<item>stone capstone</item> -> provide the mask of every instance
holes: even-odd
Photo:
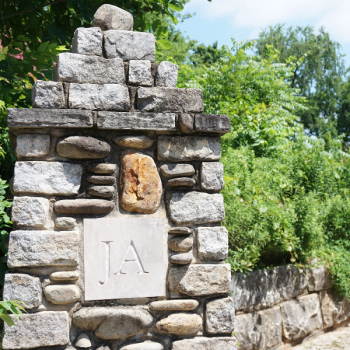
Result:
[[[201,165],[201,188],[208,191],[220,191],[223,189],[224,185],[224,167],[222,163],[216,162],[203,162]]]
[[[26,274],[6,274],[5,277],[3,293],[3,301],[12,300],[16,300],[24,303],[23,307],[26,309],[31,309],[39,307],[42,302],[42,289],[40,279]]]
[[[151,62],[148,60],[130,60],[129,65],[129,75],[128,80],[129,84],[131,84],[139,86],[152,86],[154,82],[151,72]]]
[[[57,201],[54,205],[55,211],[60,214],[67,214],[88,215],[96,215],[105,214],[111,212],[114,208],[114,203],[110,201],[99,199],[73,199],[71,200],[63,200]]]
[[[114,184],[116,179],[114,176],[110,176],[92,175],[87,178],[88,182],[95,184],[102,185],[109,185]]]
[[[17,157],[43,157],[49,155],[50,145],[50,135],[42,134],[22,134],[17,137],[16,153]]]
[[[167,204],[170,217],[172,221],[179,225],[184,224],[195,225],[207,223],[213,223],[222,221],[225,217],[225,213],[223,197],[221,194],[209,194],[201,192],[173,192],[167,194]]]
[[[12,222],[18,226],[23,226],[35,228],[40,228],[44,226],[47,220],[49,212],[50,207],[49,200],[45,198],[35,197],[15,197],[13,201],[12,212]]]
[[[172,255],[169,260],[170,260],[171,263],[176,264],[182,265],[186,265],[191,263],[193,259],[193,255],[192,252],[188,252],[190,253],[184,253]]]
[[[58,82],[37,80],[33,86],[31,98],[32,98],[32,108],[53,108],[57,109],[66,108],[67,104],[62,83]]]
[[[75,342],[75,346],[79,348],[90,348],[92,345],[91,341],[88,335],[84,333],[80,333]]]
[[[192,132],[194,128],[194,119],[192,115],[191,114],[183,113],[179,115],[179,125],[181,132],[185,133],[187,134]]]
[[[230,296],[226,298],[211,300],[206,303],[206,310],[205,317],[206,331],[210,334],[232,334],[235,326],[235,316],[234,301]]]
[[[71,48],[71,52],[84,55],[90,55],[103,56],[102,45],[103,38],[103,34],[101,29],[96,27],[88,28],[84,28],[82,27],[75,30]]]
[[[76,225],[76,220],[75,218],[67,217],[59,217],[55,219],[55,224],[56,228],[63,229],[70,229],[75,227]]]
[[[76,109],[102,110],[119,111],[130,111],[130,101],[128,88],[126,86],[118,84],[79,84],[71,83],[69,93],[69,108]]]
[[[193,264],[193,265],[181,267],[171,267],[169,271],[169,289],[172,291],[196,297],[197,296],[206,296],[214,294],[227,294],[230,290],[230,282],[231,268],[229,264],[205,265]]]
[[[194,310],[199,306],[199,302],[196,300],[187,299],[183,299],[181,300],[173,300],[155,301],[150,303],[149,306],[151,310],[158,311],[190,311]]]
[[[105,4],[100,6],[94,15],[92,25],[94,27],[100,27],[103,31],[112,30],[120,30],[133,31],[133,16],[128,12],[118,7],[109,4]]]
[[[190,235],[192,232],[192,230],[186,227],[174,227],[169,230],[169,234],[173,234],[186,235]]]
[[[198,255],[201,260],[206,261],[210,261],[223,260],[228,257],[228,233],[226,227],[198,227],[197,230],[197,245]]]
[[[148,148],[152,146],[154,142],[154,140],[144,135],[140,135],[142,136],[118,136],[113,139],[114,142],[119,146],[127,148],[142,149]]]
[[[172,314],[165,318],[157,322],[155,326],[155,331],[159,333],[171,334],[188,336],[191,335],[196,335],[202,326],[202,319],[199,315],[195,314],[183,313],[179,313],[175,314]]]
[[[98,159],[105,158],[110,152],[111,148],[108,143],[89,136],[70,136],[60,141],[57,145],[57,152],[60,156],[72,159]]]
[[[109,59],[112,58],[120,58],[125,61],[136,60],[148,60],[154,63],[155,59],[155,39],[154,35],[150,33],[138,32],[134,32],[122,30],[109,30],[104,33],[104,45],[106,57]]]
[[[190,164],[186,164],[178,163],[180,164],[172,163],[166,163],[168,164],[163,164],[160,168],[161,173],[164,177],[169,178],[184,176],[189,176],[194,175],[195,171],[194,167]]]
[[[217,337],[213,338],[201,337],[196,337],[192,339],[177,340],[173,342],[172,346],[172,350],[231,350],[235,350],[240,349],[237,344],[236,337]]]
[[[81,309],[73,315],[73,322],[79,329],[93,331],[98,338],[106,340],[114,340],[125,339],[140,334],[145,333],[152,324],[153,320],[152,316],[146,310],[134,308],[123,308],[101,307],[96,307],[92,308],[83,308]]]
[[[88,193],[93,196],[96,196],[104,198],[109,198],[113,196],[115,190],[113,186],[90,186],[87,190]]]
[[[55,68],[53,77],[55,81],[64,82],[77,83],[82,84],[86,83],[91,84],[125,84],[125,75],[123,61],[119,58],[106,59],[103,57],[88,55],[84,55],[72,53],[62,53],[57,56],[57,64]]]
[[[308,288],[309,292],[325,290],[326,289],[330,289],[331,287],[331,283],[332,283],[329,272],[326,267],[322,266],[318,266],[320,267],[313,267],[309,269],[308,268],[307,274],[308,272]]]
[[[137,98],[137,109],[144,112],[164,112],[187,113],[199,113],[203,111],[203,94],[202,90],[196,89],[187,89],[155,87],[151,88],[145,88],[141,87],[138,91]]]
[[[217,133],[221,135],[225,134],[229,132],[230,132],[230,121],[229,116],[225,115],[214,115],[200,114],[202,115],[197,115],[196,114],[194,123],[196,132],[206,132]]]
[[[163,61],[159,64],[156,77],[156,86],[159,87],[171,87],[175,88],[177,84],[178,71],[178,67],[177,65],[170,62],[164,61]]]
[[[117,167],[116,164],[98,163],[96,164],[90,164],[87,166],[87,170],[90,172],[97,174],[112,174],[116,171]]]
[[[192,187],[196,184],[196,180],[195,179],[186,177],[181,177],[183,178],[174,178],[167,181],[166,185],[170,187]]]
[[[26,193],[54,195],[73,195],[78,193],[80,187],[83,169],[81,165],[62,162],[27,161],[29,162],[17,161],[15,165],[13,189],[15,193]]]
[[[30,349],[39,347],[56,346],[61,346],[69,344],[69,317],[67,312],[63,311],[58,312],[46,311],[47,312],[42,312],[20,316],[19,320],[16,320],[14,316],[10,316],[15,321],[15,326],[10,327],[5,324],[4,329],[4,337],[2,343],[3,349]]]
[[[172,162],[183,161],[216,161],[220,159],[221,155],[221,146],[219,138],[203,137],[193,137],[187,136],[183,137],[175,136],[159,136],[157,145],[158,149],[158,159],[161,161],[168,161]]]
[[[72,303],[77,301],[80,297],[80,290],[74,285],[64,284],[66,285],[50,285],[46,287],[45,286],[44,292],[46,299],[50,302],[54,304],[56,304],[63,305]]]
[[[145,341],[145,342],[133,344],[128,345],[121,348],[120,350],[164,350],[164,348],[162,344],[155,342],[149,341]]]
[[[177,237],[170,240],[169,241],[169,248],[174,251],[179,252],[187,252],[191,250],[193,245],[193,238],[191,237]]]
[[[130,151],[122,155],[121,166],[120,195],[120,206],[125,210],[129,212],[135,212],[147,214],[153,213],[158,209],[162,194],[162,184],[154,160],[149,156],[139,153]]]
[[[78,247],[79,237],[76,232],[65,231],[61,232],[57,231],[12,231],[10,235],[8,254],[8,265],[10,268],[23,267],[48,266],[75,266],[78,262]]]
[[[79,276],[79,272],[77,271],[60,271],[52,273],[51,272],[50,278],[51,280],[56,281],[73,281],[77,280]]]

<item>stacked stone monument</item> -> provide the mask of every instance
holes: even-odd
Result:
[[[177,89],[177,66],[169,62],[155,63],[155,37],[149,33],[133,32],[133,15],[111,5],[104,5],[96,11],[92,28],[79,28],[75,31],[71,52],[58,55],[53,81],[37,81],[32,92],[33,109],[8,109],[8,123],[12,145],[17,156],[12,187],[14,198],[12,213],[14,229],[9,238],[8,269],[5,279],[4,299],[24,301],[27,312],[13,327],[4,326],[3,349],[72,349],[87,348],[105,350],[229,350],[236,349],[236,341],[232,334],[234,323],[234,309],[230,291],[230,265],[223,263],[228,253],[228,238],[226,229],[219,225],[225,215],[223,197],[218,193],[223,187],[223,168],[219,161],[221,155],[220,136],[230,131],[228,116],[203,114],[203,98],[201,89]]]

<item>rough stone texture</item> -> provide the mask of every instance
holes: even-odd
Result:
[[[295,300],[286,301],[280,305],[282,318],[283,336],[289,340],[295,340],[300,339],[313,332],[322,329],[322,318],[319,298],[317,294],[313,294],[309,295],[297,297]]]
[[[113,176],[106,176],[96,175],[92,175],[87,178],[88,182],[99,185],[110,185],[115,183],[116,178]]]
[[[178,237],[171,239],[169,242],[169,248],[174,251],[179,252],[187,252],[191,250],[193,245],[193,238],[191,237]]]
[[[87,170],[90,172],[97,174],[111,174],[115,172],[117,168],[116,164],[113,164],[101,163],[99,164],[90,164],[87,166]]]
[[[8,114],[8,119],[7,121],[9,128],[20,127],[32,128],[41,127],[45,127],[53,128],[51,127],[72,128],[92,128],[93,124],[93,119],[91,111],[76,110],[62,109],[58,110],[50,109],[20,109],[10,108],[7,110]]]
[[[196,115],[194,123],[196,132],[205,132],[218,133],[221,135],[225,134],[229,132],[230,132],[230,120],[228,116],[226,115],[213,115],[204,114],[200,115]]]
[[[131,84],[139,86],[152,86],[154,82],[151,72],[151,62],[148,60],[130,60],[129,67],[129,75],[128,80],[129,84]]]
[[[210,161],[219,160],[221,156],[221,146],[219,138],[199,137],[191,137],[187,136],[183,137],[175,136],[159,136],[157,145],[158,149],[158,159],[162,161],[168,161],[172,162],[181,161]]]
[[[155,164],[152,158],[143,154],[131,151],[126,153],[122,156],[121,165],[120,196],[120,206],[125,210],[129,212],[135,212],[147,214],[153,213],[158,209],[162,194],[162,184]]]
[[[350,301],[345,298],[339,296],[335,293],[330,290],[328,291],[322,291],[320,294],[321,307],[323,319],[323,328],[326,329],[337,325],[347,320],[350,316]]]
[[[190,164],[180,164],[182,163],[176,164],[169,163],[167,164],[163,164],[160,168],[161,173],[164,177],[169,178],[184,176],[189,176],[194,175],[195,171],[194,167]]]
[[[49,154],[50,146],[50,135],[40,134],[22,134],[17,137],[16,153],[17,157],[43,157]]]
[[[86,55],[90,55],[103,56],[102,46],[103,36],[102,29],[94,27],[90,28],[84,28],[82,27],[75,30],[71,48],[71,52],[74,53]]]
[[[150,303],[149,306],[151,310],[158,311],[190,311],[194,310],[199,306],[199,302],[197,300],[193,300],[189,299],[190,300],[181,299],[183,300],[173,300],[155,301]]]
[[[75,227],[76,225],[76,220],[75,218],[67,217],[60,217],[55,220],[55,224],[56,228],[63,229],[70,229]]]
[[[56,212],[62,214],[67,214],[88,215],[94,215],[105,214],[111,212],[114,208],[114,203],[110,201],[99,199],[73,199],[71,200],[61,200],[55,203],[54,207]]]
[[[142,343],[133,344],[122,347],[120,350],[164,350],[164,347],[159,343],[150,341],[146,341]]]
[[[224,185],[224,168],[222,163],[216,162],[203,162],[201,165],[201,188],[205,190],[212,191],[220,191],[223,189]]]
[[[170,187],[192,187],[196,184],[196,180],[192,178],[184,177],[180,178],[174,178],[167,181],[166,185]]]
[[[154,142],[154,140],[144,135],[139,135],[141,136],[118,136],[113,139],[114,142],[119,146],[127,148],[139,149],[143,149],[148,148],[152,146]]]
[[[271,307],[283,301],[291,299],[299,295],[307,292],[307,284],[308,284],[306,272],[289,266],[280,266],[273,269],[260,270],[245,274],[241,273],[236,273],[232,281],[232,287],[235,297],[235,309],[241,311],[251,311],[263,309]]]
[[[73,281],[77,280],[79,276],[79,272],[77,271],[60,271],[52,273],[51,272],[50,278],[51,280],[56,281]]]
[[[171,263],[182,265],[186,265],[191,263],[193,258],[193,256],[192,252],[188,253],[184,253],[173,255],[169,259]]]
[[[206,330],[208,333],[213,335],[218,334],[230,334],[233,332],[235,325],[235,315],[234,302],[231,297],[226,297],[228,298],[217,299],[209,301],[206,304],[205,322],[206,326]]]
[[[90,195],[95,196],[106,198],[109,198],[113,196],[115,190],[113,186],[90,186],[87,190],[87,191]]]
[[[123,61],[119,58],[107,59],[97,56],[74,54],[76,53],[62,53],[57,56],[57,64],[54,73],[54,80],[81,84],[85,83],[94,84],[125,84],[125,77]]]
[[[209,265],[193,265],[182,267],[172,267],[169,271],[169,290],[193,296],[206,296],[214,294],[225,294],[230,292],[230,281],[231,269],[229,264]]]
[[[73,195],[78,193],[80,187],[83,168],[81,164],[75,164],[60,162],[53,162],[31,161],[25,162],[19,161],[15,163],[13,188],[16,193],[24,193],[67,195]]]
[[[235,318],[235,328],[237,340],[240,344],[239,350],[263,350],[270,349],[281,344],[282,340],[282,320],[279,306],[266,310],[253,313],[237,315]]]
[[[186,227],[174,227],[169,230],[170,235],[171,234],[188,235],[190,235],[192,232],[192,230]]]
[[[181,313],[172,314],[165,318],[157,322],[155,326],[155,331],[159,333],[172,334],[186,336],[192,335],[196,335],[202,326],[202,319],[199,315],[195,314]]]
[[[45,198],[35,197],[15,197],[13,202],[12,213],[12,222],[18,226],[24,226],[34,228],[40,228],[44,226],[47,220],[49,212],[49,200]]]
[[[47,266],[73,266],[78,264],[78,244],[79,238],[77,233],[68,231],[61,232],[55,231],[12,231],[10,235],[8,258],[8,268],[24,267]]]
[[[74,285],[64,284],[66,285],[50,285],[46,287],[45,287],[44,291],[46,299],[50,302],[54,304],[56,304],[63,305],[72,303],[77,301],[80,297],[80,292],[78,288]]]
[[[81,333],[77,338],[76,343],[75,341],[75,346],[79,348],[90,348],[92,345],[91,341],[88,335],[84,333]]]
[[[164,61],[163,61],[159,64],[156,77],[156,86],[159,87],[171,87],[175,88],[177,84],[178,71],[178,67],[177,65],[170,62]]]
[[[141,309],[131,308],[93,307],[95,308],[83,308],[81,309],[73,315],[73,323],[82,330],[89,330],[94,331],[96,336],[105,340],[116,340],[123,339],[146,332],[153,322],[152,316],[146,311]]]
[[[120,58],[125,61],[136,60],[148,60],[154,63],[155,59],[155,39],[154,35],[150,33],[138,32],[134,32],[122,30],[109,30],[104,33],[104,46],[107,59],[108,58]]]
[[[40,279],[26,274],[15,274],[5,274],[5,280],[3,294],[3,300],[16,300],[20,301],[24,303],[23,308],[28,309],[37,308],[42,302],[42,291]]]
[[[69,108],[78,109],[100,110],[121,111],[130,111],[130,100],[128,88],[126,86],[117,84],[79,84],[71,83],[69,93]]]
[[[100,6],[94,15],[92,26],[95,27],[100,27],[103,31],[112,30],[120,30],[133,31],[133,16],[128,12],[118,7],[109,4],[105,4]]]
[[[50,346],[60,346],[67,345],[69,341],[69,318],[68,313],[64,311],[58,312],[47,311],[33,314],[28,314],[19,317],[21,318],[16,322],[14,315],[10,317],[15,321],[15,326],[10,327],[5,324],[4,338],[2,344],[3,349],[27,349]]]
[[[199,192],[174,192],[167,194],[167,204],[171,220],[180,225],[183,224],[187,224],[194,225],[219,222],[223,220],[225,216],[225,212],[223,198],[222,194],[210,194]]]
[[[134,112],[130,113],[116,112],[98,112],[97,122],[97,126],[99,129],[120,130],[139,130],[162,131],[167,131],[176,130],[175,119],[175,114],[169,113],[146,113]]]
[[[32,108],[53,108],[57,109],[66,108],[67,104],[66,99],[64,93],[63,84],[59,82],[37,80],[33,86],[31,98],[32,98]]]
[[[226,227],[198,227],[197,230],[197,245],[198,255],[200,259],[204,261],[219,260],[223,260],[227,258],[228,254],[228,233]]]
[[[330,275],[327,269],[323,266],[318,266],[320,267],[315,267],[308,269],[308,288],[309,292],[325,290],[326,289],[330,289],[331,287],[331,280]]]
[[[161,88],[163,87],[145,88],[141,87],[138,91],[137,100],[137,109],[144,112],[164,112],[187,113],[199,113],[203,111],[203,94],[202,90],[196,89]]]
[[[193,131],[194,127],[194,119],[192,115],[185,113],[179,115],[179,125],[181,132],[186,133],[190,133]]]
[[[70,136],[60,141],[57,145],[57,152],[60,156],[72,159],[98,159],[105,158],[110,152],[111,148],[108,143],[89,136]]]
[[[192,339],[179,340],[172,343],[172,350],[230,350],[237,350],[238,348],[236,338],[232,337],[218,337],[212,338],[200,337],[196,337]]]

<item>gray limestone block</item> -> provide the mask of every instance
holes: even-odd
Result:
[[[32,91],[32,108],[47,108],[62,109],[66,108],[67,104],[62,83],[58,82],[37,80],[34,85]]]
[[[201,188],[205,190],[212,191],[220,191],[223,189],[224,185],[224,167],[222,163],[216,162],[203,162],[201,165]]]
[[[325,290],[326,289],[330,289],[332,281],[331,280],[330,274],[327,268],[323,266],[319,266],[317,267],[313,267],[309,269],[308,270],[308,288],[309,292]]]
[[[142,130],[163,131],[167,131],[176,130],[175,114],[171,113],[147,113],[133,112],[129,113],[123,112],[98,112],[97,121],[97,126],[99,129],[118,130]]]
[[[77,301],[80,297],[80,291],[76,285],[70,284],[56,285],[52,284],[45,287],[44,292],[46,299],[50,302],[54,304],[60,305],[64,305],[72,303]]]
[[[50,278],[51,280],[60,282],[75,281],[79,278],[79,272],[77,271],[59,271],[51,273]]]
[[[88,171],[97,174],[113,174],[117,169],[117,168],[116,164],[102,163],[96,163],[92,164],[89,164],[87,168]]]
[[[16,153],[17,157],[30,157],[37,158],[46,156],[49,154],[50,146],[50,135],[42,134],[22,134],[17,137]]]
[[[48,311],[46,312],[42,312],[20,316],[20,320],[16,321],[14,316],[11,316],[15,322],[15,326],[10,327],[5,324],[3,343],[2,343],[3,349],[30,349],[39,347],[58,346],[68,345],[69,341],[69,317],[67,312],[63,311],[57,312]]]
[[[196,184],[196,180],[192,178],[186,177],[179,177],[181,178],[176,178],[170,179],[167,181],[166,186],[173,187],[192,187]]]
[[[14,179],[13,188],[15,193],[29,193],[42,194],[71,195],[78,194],[81,183],[83,169],[82,165],[62,162],[52,162],[30,161],[28,162],[16,162],[14,172]]]
[[[182,265],[186,265],[191,263],[193,259],[193,255],[192,250],[191,252],[185,253],[175,254],[170,257],[169,261],[174,264]]]
[[[54,206],[56,212],[62,214],[69,214],[74,215],[72,214],[83,215],[96,215],[109,213],[113,210],[115,205],[114,202],[100,199],[72,199],[68,200],[61,200],[56,202]]]
[[[202,337],[196,337],[192,339],[177,340],[173,342],[172,346],[172,350],[235,350],[242,349],[238,345],[235,337],[216,337],[212,338]]]
[[[31,309],[39,307],[42,302],[42,289],[40,279],[26,274],[20,274],[17,273],[13,274],[5,274],[5,280],[3,294],[3,301],[12,300],[17,300],[24,303],[23,307],[26,309]]]
[[[197,245],[198,255],[200,259],[204,261],[219,260],[225,260],[228,256],[228,233],[226,227],[198,227],[197,230]]]
[[[62,53],[57,56],[57,64],[55,68],[54,77],[55,81],[75,83],[106,84],[125,84],[125,78],[124,67],[122,59],[118,58],[107,59],[103,57],[88,55],[84,55],[72,53]]]
[[[159,87],[176,87],[177,83],[178,71],[178,67],[177,65],[170,62],[164,61],[159,64],[159,65],[156,77],[156,86]]]
[[[208,161],[219,160],[221,156],[221,146],[220,139],[218,138],[195,136],[187,136],[183,137],[179,136],[159,136],[157,144],[158,154],[158,160],[163,161],[177,162],[178,161]]]
[[[93,117],[91,111],[78,110],[60,109],[55,110],[53,109],[24,109],[8,108],[8,124],[9,128],[22,127],[28,128],[45,127],[78,128],[93,128]]]
[[[202,324],[203,320],[199,315],[191,313],[175,313],[168,316],[158,321],[155,326],[155,332],[157,333],[170,334],[174,334],[180,336],[193,336],[197,334],[200,330],[202,328]]]
[[[225,214],[223,196],[220,194],[209,194],[200,192],[196,192],[171,192],[167,194],[167,205],[170,217],[172,221],[179,225],[195,225],[219,222],[224,220]]]
[[[58,217],[57,219],[56,217],[55,224],[56,228],[63,229],[70,229],[75,227],[76,225],[76,219],[71,217]]]
[[[36,197],[15,197],[13,202],[12,213],[12,221],[15,225],[20,226],[35,228],[42,228],[45,224],[48,218],[49,211],[50,207],[50,203],[48,199],[44,198]]]
[[[82,27],[75,30],[71,48],[71,52],[74,53],[86,55],[90,55],[103,56],[102,46],[103,40],[103,34],[101,29],[97,27],[85,28]]]
[[[125,61],[136,60],[148,60],[154,63],[155,59],[155,39],[154,35],[150,33],[138,32],[134,32],[122,30],[109,30],[104,33],[104,47],[107,58],[120,58]]]
[[[234,301],[230,296],[225,298],[217,299],[208,301],[206,304],[205,318],[206,330],[208,333],[213,335],[218,334],[232,334],[235,326],[235,316]]]
[[[112,30],[120,30],[133,31],[133,18],[132,14],[116,6],[108,4],[103,4],[105,5],[100,6],[94,15],[92,25],[94,27],[100,27],[103,31]]]
[[[178,163],[179,164],[173,163],[165,163],[167,164],[163,164],[160,168],[161,173],[164,177],[169,178],[184,176],[189,176],[194,175],[195,171],[194,167],[190,164],[186,164]]]
[[[87,190],[88,193],[93,196],[96,196],[104,198],[108,198],[112,197],[115,191],[114,187],[112,186],[103,186],[99,185],[97,186],[90,186]]]
[[[78,262],[78,250],[79,238],[77,232],[65,231],[14,231],[10,234],[8,258],[8,265],[10,268],[23,267],[48,266],[75,266]]]
[[[184,89],[165,87],[141,88],[138,90],[137,99],[137,109],[144,112],[159,112],[192,113],[201,113],[203,110],[203,94],[202,90],[196,89]]]
[[[76,109],[102,110],[121,111],[130,111],[130,101],[128,88],[126,86],[117,84],[80,84],[70,83],[69,102],[69,108]]]
[[[153,78],[151,72],[151,62],[148,60],[130,60],[129,65],[129,70],[128,83],[131,84],[139,86],[153,86],[154,83]]]
[[[129,135],[127,136],[118,136],[114,138],[113,139],[113,140],[118,146],[128,148],[139,149],[143,149],[148,148],[152,146],[154,142],[154,140],[144,135],[134,136]]]
[[[204,132],[217,133],[221,135],[225,134],[229,132],[230,132],[230,121],[229,116],[225,115],[218,115],[200,114],[202,115],[197,115],[196,114],[194,123],[196,132]]]

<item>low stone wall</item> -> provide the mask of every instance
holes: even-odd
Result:
[[[327,270],[323,267],[308,269],[299,269],[288,266],[281,266],[273,269],[259,270],[247,274],[237,273],[232,279],[232,289],[234,296],[236,313],[235,324],[236,337],[240,345],[239,350],[247,350],[284,349],[294,344],[299,343],[308,338],[339,325],[350,319],[350,301],[339,297],[330,289],[331,281]]]

